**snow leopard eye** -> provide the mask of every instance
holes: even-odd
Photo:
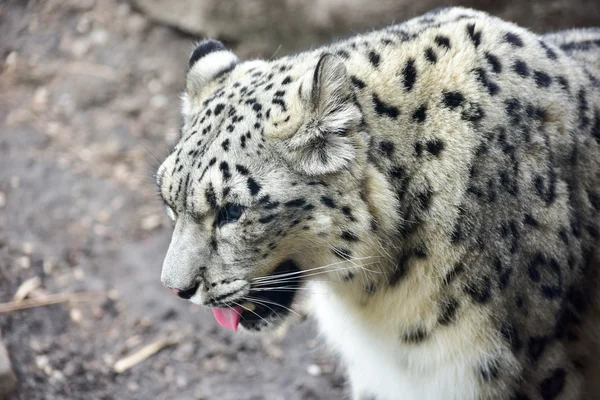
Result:
[[[241,217],[243,213],[245,208],[237,204],[229,203],[219,209],[217,215],[216,221],[216,225],[220,227],[228,223],[231,223],[236,221]]]

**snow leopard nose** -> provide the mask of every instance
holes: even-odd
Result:
[[[196,283],[195,285],[187,289],[183,290],[181,290],[176,288],[168,287],[169,290],[174,294],[184,299],[189,299],[195,294],[198,289],[200,284]]]

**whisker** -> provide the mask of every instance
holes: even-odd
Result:
[[[251,291],[258,292],[283,291],[294,292],[300,290],[302,290],[310,292],[315,289],[313,287],[299,286],[275,286],[277,287],[252,288],[248,289]]]
[[[276,289],[291,289],[302,290],[306,290],[310,289],[310,288],[302,286],[277,286],[275,287],[264,287],[250,288],[250,290],[261,291],[266,291]]]
[[[228,308],[235,312],[237,314],[241,317],[241,313],[236,310],[234,309],[236,308],[230,307],[228,305]],[[243,308],[244,308],[244,307],[234,302],[232,302],[239,306]]]
[[[275,279],[267,281],[256,282],[254,283],[258,286],[262,286],[281,283],[284,282],[293,282],[298,280],[298,279],[325,274],[338,271],[341,270],[345,270],[348,268],[340,268],[342,269],[329,270],[317,272],[312,273],[301,276],[284,278],[280,279]]]
[[[250,312],[251,312],[260,318],[266,323],[268,324],[268,321],[266,320],[258,314],[252,310],[234,301],[232,301],[232,303]],[[241,318],[241,314],[239,313],[238,314]],[[237,314],[237,311],[236,312]]]
[[[345,263],[348,260],[345,260],[329,264],[322,266],[307,269],[288,273],[278,274],[262,277],[252,279],[258,281],[261,280],[268,280],[272,278],[276,278],[296,275],[327,268]],[[368,256],[370,257],[356,258],[356,260],[367,260],[373,258],[380,258],[380,256]]]
[[[262,304],[259,300],[245,296],[243,299],[247,301],[250,301],[265,307],[267,308],[277,315],[278,318],[281,318],[280,314],[279,314],[273,309],[266,304]],[[262,317],[260,318],[264,320],[262,321],[268,322],[263,318]],[[253,313],[257,315],[259,315],[255,313],[255,312]]]
[[[143,148],[158,162],[158,166],[162,165],[162,161],[146,146],[141,142],[140,143]],[[158,169],[157,166],[151,164],[152,167],[156,169]]]
[[[286,280],[292,280],[297,279],[308,276],[313,276],[321,274],[328,273],[346,270],[350,267],[340,267],[342,268],[329,269],[324,271],[316,272],[312,272],[317,269],[314,269],[302,271],[303,275],[291,277],[283,277],[283,279],[277,276],[269,277],[269,279],[262,280],[256,282],[258,283],[262,283],[275,281]],[[363,267],[355,265],[354,267]],[[373,265],[370,263],[366,265]],[[370,271],[373,272],[378,272],[376,271]],[[323,268],[318,268],[321,269]]]
[[[286,280],[284,281],[275,281],[264,283],[252,284],[252,288],[269,288],[273,286],[271,285],[290,284],[301,284],[300,282],[296,283],[296,282],[292,280],[288,281]],[[329,283],[340,283],[344,281],[342,280],[337,280],[329,279],[331,280],[319,279],[310,279],[310,282]]]
[[[280,289],[249,289],[253,292],[270,292],[289,293],[295,293],[296,291],[297,290],[302,288],[282,288]],[[317,292],[313,291],[308,294],[313,295],[327,295],[331,293],[326,292]],[[310,290],[314,290],[311,288],[305,288],[303,289]]]
[[[316,267],[294,272],[288,273],[276,274],[262,277],[254,278],[253,280],[257,281],[268,280],[276,278],[281,278],[296,275],[305,273],[313,271],[320,270],[333,266],[344,263],[346,261],[342,261],[337,263],[329,264],[324,266]]]
[[[264,281],[257,282],[258,285],[277,284],[277,283],[288,282],[296,280],[302,278],[335,272],[348,270],[352,268],[359,268],[372,273],[383,273],[379,271],[368,270],[365,266],[354,265],[350,267],[345,267],[322,271],[310,273],[302,276],[295,277],[291,277],[280,279],[275,279]],[[370,263],[366,266],[374,264],[375,263]]]
[[[278,303],[270,301],[263,299],[259,299],[248,296],[244,297],[250,301],[254,301],[260,304],[260,302],[271,304],[275,306],[283,308],[296,315],[299,317],[302,317],[298,313],[291,309]],[[264,303],[265,307],[267,307]]]

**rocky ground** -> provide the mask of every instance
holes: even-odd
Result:
[[[347,392],[340,372],[315,335],[311,322],[300,322],[288,332],[267,339],[232,334],[218,327],[209,312],[179,300],[159,284],[160,268],[172,228],[162,212],[151,174],[177,138],[179,93],[182,89],[187,57],[196,38],[153,22],[124,0],[5,0],[0,3],[0,217],[0,304],[25,295],[34,301],[43,301],[48,295],[89,292],[83,300],[8,312],[0,305],[0,342],[4,342],[18,382],[13,399],[139,399],[302,400],[343,398]],[[157,342],[163,349],[123,371],[118,360]],[[252,54],[262,47],[238,39],[229,41],[242,54]],[[319,41],[329,31],[319,30]]]
[[[309,323],[302,323],[285,336],[265,339],[232,334],[218,327],[209,312],[186,304],[160,285],[159,275],[171,228],[156,194],[151,174],[176,138],[178,126],[178,93],[182,90],[187,58],[194,40],[171,29],[155,25],[122,1],[14,1],[0,3],[0,58],[3,62],[0,78],[0,303],[10,301],[22,282],[39,276],[39,287],[29,294],[34,298],[49,294],[88,291],[96,293],[90,301],[54,305],[0,314],[0,329],[19,383],[14,399],[281,399],[324,399],[341,397],[343,382],[324,355]],[[122,373],[113,372],[115,361],[164,336],[177,342]]]

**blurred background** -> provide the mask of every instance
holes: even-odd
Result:
[[[156,194],[152,173],[177,138],[179,94],[183,88],[188,56],[196,39],[211,37],[221,40],[241,57],[275,57],[409,18],[435,7],[458,4],[485,10],[540,32],[572,27],[600,25],[600,0],[469,0],[461,2],[427,0],[0,0],[0,304],[0,399],[131,399],[307,400],[348,398],[342,373],[315,334],[314,326],[307,320],[269,339],[236,335],[218,328],[209,312],[179,300],[160,285],[159,273],[172,229]]]

